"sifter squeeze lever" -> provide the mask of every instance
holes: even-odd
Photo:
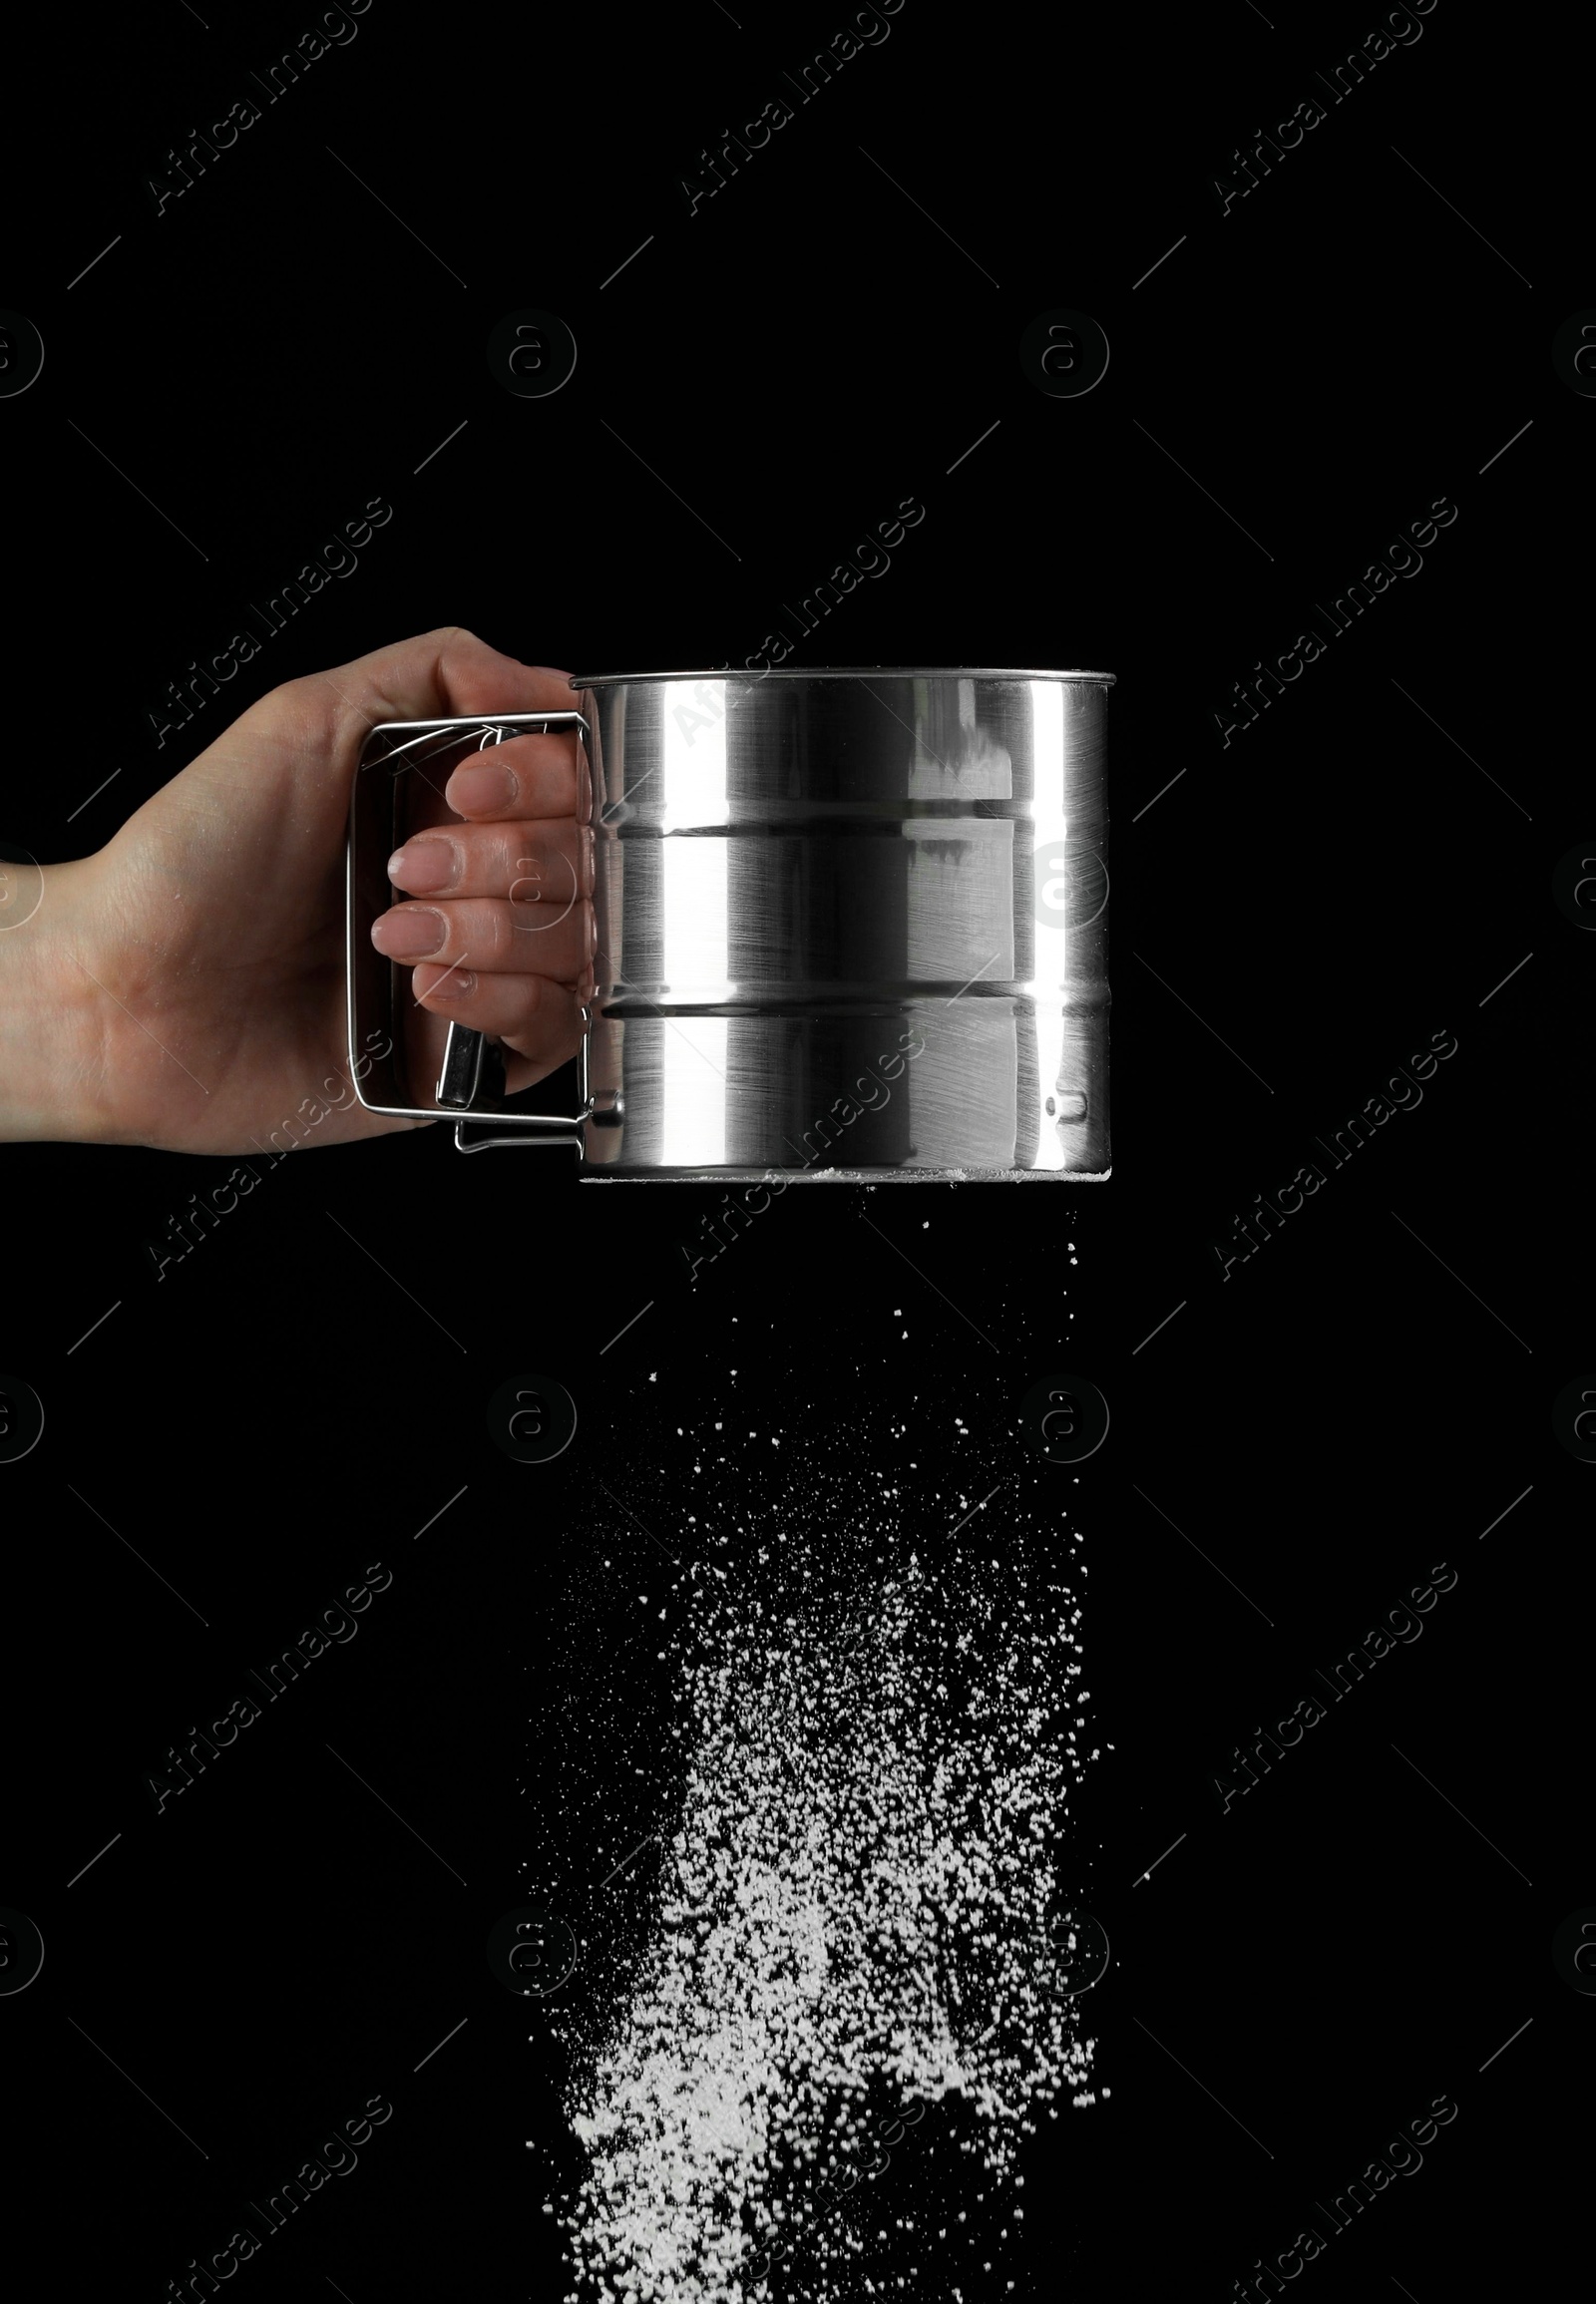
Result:
[[[372,729],[362,753],[352,793],[347,868],[347,964],[349,1043],[357,1093],[366,1109],[418,1118],[455,1117],[455,1147],[466,1152],[509,1146],[562,1145],[584,1158],[584,1130],[596,1107],[588,1089],[588,1031],[579,1049],[576,1113],[529,1111],[520,1096],[507,1095],[506,1051],[497,1039],[451,1020],[430,1101],[422,1101],[414,1039],[399,966],[376,953],[369,940],[370,925],[392,901],[383,859],[404,840],[414,819],[415,776],[437,792],[440,778],[470,754],[530,732],[572,731],[589,752],[591,725],[584,712],[577,709],[385,723]]]

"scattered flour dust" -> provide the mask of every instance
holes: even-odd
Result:
[[[578,2030],[566,2112],[589,2157],[586,2179],[560,2209],[576,2281],[567,2304],[739,2304],[793,2292],[829,2304],[902,2287],[919,2239],[936,2253],[935,2226],[963,2221],[960,2198],[895,2241],[891,2277],[864,2277],[881,2260],[873,2193],[848,2198],[860,2175],[919,2152],[958,2107],[958,2179],[1013,2191],[1021,2139],[1062,2092],[1084,2107],[1093,2042],[1081,2032],[1083,2001],[1063,1993],[1058,1916],[1071,1901],[1056,1873],[1068,1792],[1086,1765],[1077,1603],[1063,1580],[1064,1539],[986,1514],[962,1544],[820,1534],[828,1513],[809,1512],[810,1534],[741,1541],[682,1570],[685,1606],[672,1660],[685,1770],[677,1808],[660,1826],[663,1863],[656,1920],[616,2007]]]

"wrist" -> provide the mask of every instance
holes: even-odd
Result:
[[[0,863],[0,1141],[110,1142],[111,1130],[104,1080],[102,1015],[105,997],[90,971],[93,964],[82,930],[92,858],[47,867]]]

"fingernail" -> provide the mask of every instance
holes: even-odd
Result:
[[[452,885],[458,874],[458,853],[452,843],[432,837],[415,839],[397,850],[387,864],[388,877],[397,885],[415,894],[440,893]]]
[[[446,799],[462,814],[485,813],[508,806],[518,797],[520,786],[514,773],[507,765],[475,763],[456,768],[446,787]]]
[[[379,951],[396,960],[410,960],[431,957],[441,950],[446,937],[446,924],[442,915],[433,911],[393,910],[379,918],[372,926],[372,939]]]
[[[475,991],[478,977],[474,971],[457,969],[438,981],[422,996],[429,1000],[436,999],[446,1001],[463,999]]]

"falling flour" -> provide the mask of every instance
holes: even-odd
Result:
[[[569,2303],[662,2304],[799,2295],[827,2304],[902,2286],[921,2252],[947,2257],[973,2181],[1006,2200],[1022,2185],[1021,2140],[1064,2092],[1083,2107],[1091,2055],[1059,1922],[1070,1901],[1056,1873],[1068,1794],[1087,1762],[1076,1601],[1063,1581],[1064,1541],[986,1514],[952,1541],[825,1531],[826,1512],[786,1513],[784,1534],[717,1544],[679,1575],[678,1627],[659,1654],[674,1675],[671,1735],[683,1769],[672,1811],[660,1819],[656,1903],[613,2008],[556,2010],[573,2060],[565,2110],[587,2155],[587,2176],[559,2207],[576,2280]],[[860,2176],[917,2157],[920,2189],[940,2132],[940,2207],[884,2222]],[[1023,2231],[1022,2192],[1000,2211]]]

